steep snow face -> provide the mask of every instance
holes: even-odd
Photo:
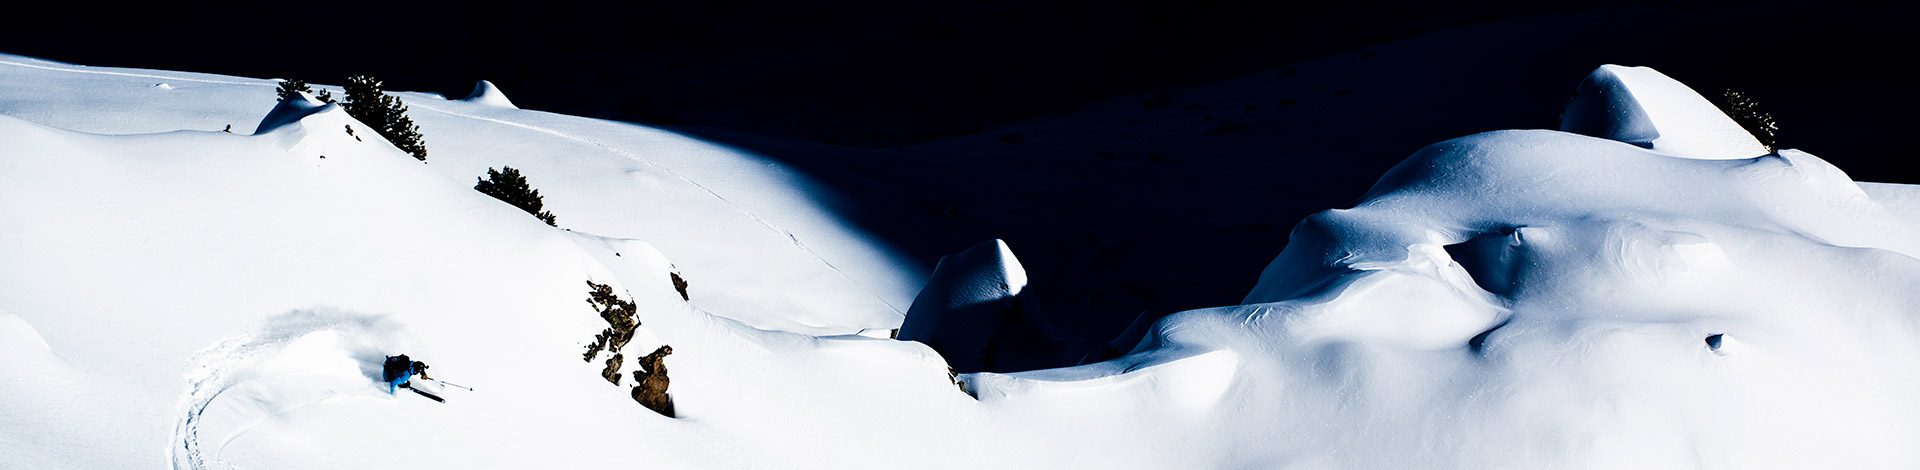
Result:
[[[473,91],[461,101],[489,106],[512,109],[519,109],[508,98],[505,94],[489,81],[481,80],[476,83]]]
[[[1688,87],[1651,68],[1604,65],[1594,70],[1580,85],[1577,94],[1562,116],[1561,130],[1631,143],[1668,155],[1702,159],[1730,159],[1747,158],[1768,153],[1762,144],[1709,101]]]

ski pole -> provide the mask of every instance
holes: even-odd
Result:
[[[436,379],[436,381],[442,384],[456,387],[464,389],[469,391],[473,391],[472,388]]]

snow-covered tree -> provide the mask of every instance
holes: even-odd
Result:
[[[550,212],[542,210],[543,205],[542,198],[537,189],[533,189],[528,185],[524,176],[516,169],[504,166],[499,171],[489,168],[487,178],[479,180],[474,189],[519,208],[552,226],[556,226],[556,216]]]
[[[302,80],[296,79],[285,79],[280,82],[277,91],[279,101],[285,101],[296,94],[304,92],[311,93],[312,91],[308,84]]]
[[[397,147],[422,161],[426,161],[427,155],[423,137],[418,128],[406,114],[407,108],[400,99],[385,94],[380,80],[364,75],[356,75],[349,78],[345,88],[345,96],[341,104],[350,116],[369,126]]]

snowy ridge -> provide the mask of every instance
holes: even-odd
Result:
[[[397,93],[406,99],[424,133],[436,136],[435,157],[428,167],[458,182],[503,165],[523,169],[567,228],[651,241],[687,264],[685,276],[708,293],[694,300],[710,310],[764,328],[826,334],[891,329],[925,275],[906,266],[863,234],[831,217],[821,205],[831,192],[763,158],[662,131],[632,125],[454,101],[421,99],[425,94]],[[6,114],[57,127],[102,134],[170,132],[182,129],[218,130],[260,121],[260,105],[273,102],[272,81],[171,72],[94,68],[9,56],[0,62]],[[85,83],[93,94],[77,98],[62,83]],[[192,85],[156,94],[154,80]],[[795,304],[793,297],[837,297]],[[361,131],[360,139],[378,137]],[[781,269],[764,269],[769,261]]]

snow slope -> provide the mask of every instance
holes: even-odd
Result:
[[[1182,312],[1155,323],[1130,354],[1071,368],[948,376],[949,359],[918,342],[883,339],[905,312],[943,311],[930,328],[965,328],[969,305],[1006,300],[1031,289],[1005,243],[988,243],[944,263],[918,306],[903,302],[922,279],[832,216],[807,182],[762,160],[653,129],[403,93],[432,150],[427,165],[367,135],[336,106],[300,101],[275,105],[269,81],[177,73],[89,68],[8,56],[0,59],[0,311],[0,468],[502,468],[603,467],[686,468],[1706,468],[1909,467],[1920,465],[1913,394],[1920,391],[1920,242],[1912,187],[1859,184],[1807,152],[1699,160],[1615,140],[1547,130],[1493,131],[1430,145],[1393,168],[1354,207],[1320,212],[1301,222],[1241,305]],[[635,302],[642,325],[628,352],[669,344],[675,420],[642,409],[579,353],[604,323],[582,301],[590,279]],[[497,164],[524,169],[566,231],[471,190],[470,178]],[[432,364],[434,376],[463,385],[445,404],[386,392],[376,372],[383,355],[403,352]],[[1610,116],[1721,157],[1746,150],[1688,124],[1719,118],[1695,107],[1669,106],[1673,120]],[[1649,100],[1693,100],[1672,85],[1620,80],[1614,102],[1662,110]],[[668,279],[676,271],[691,281],[691,302],[683,301]]]
[[[894,326],[925,274],[870,244],[864,235],[839,223],[818,207],[835,196],[762,158],[656,130],[626,124],[503,108],[491,98],[447,101],[430,94],[400,93],[431,148],[429,168],[468,186],[488,169],[508,165],[523,171],[565,228],[650,240],[683,264],[699,304],[760,327],[816,333],[846,333]],[[0,56],[0,113],[66,129],[105,134],[147,133],[194,129],[251,133],[264,106],[272,107],[274,81],[169,72],[120,70],[67,65],[14,56]],[[481,83],[477,95],[504,98],[497,90]],[[795,297],[838,297],[831,300],[792,302]],[[760,315],[776,308],[790,310],[782,315]]]

